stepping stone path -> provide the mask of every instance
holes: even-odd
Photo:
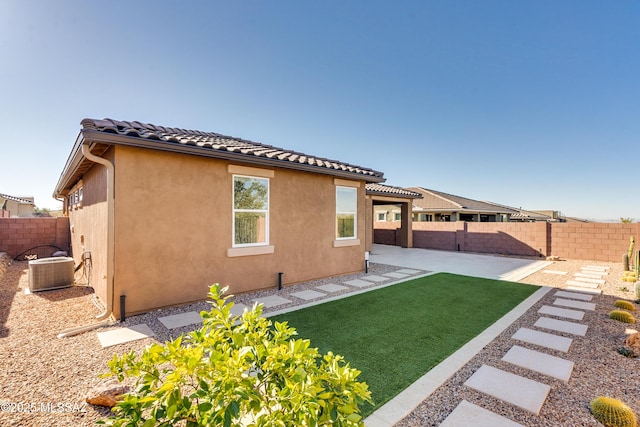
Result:
[[[608,271],[609,267],[591,265],[581,267],[580,272],[575,273],[573,280],[568,280],[565,284],[569,286],[565,289],[580,291],[586,289],[593,290],[600,295],[601,291],[596,291],[599,285],[603,285],[607,282],[603,277],[608,275]]]
[[[596,305],[591,302],[594,294],[600,293],[597,284],[604,284],[604,279],[594,284],[580,279],[600,280],[598,277],[576,276],[576,280],[570,281],[573,287],[557,291],[552,305],[544,305],[538,311],[539,317],[533,325],[535,329],[522,327],[513,334],[512,339],[538,346],[537,350],[514,344],[503,357],[502,361],[567,383],[573,371],[574,362],[547,352],[553,349],[567,354],[573,341],[585,335],[589,326],[578,322],[583,320],[586,311],[593,311]],[[551,386],[542,382],[529,379],[485,364],[480,367],[463,385],[534,414],[538,415],[551,390]],[[489,410],[463,400],[445,420],[441,425],[447,427],[469,425],[504,426],[521,426],[516,422]],[[605,269],[596,266],[583,267],[583,274],[590,274],[594,271],[606,275]],[[576,338],[565,337],[557,334],[572,335]],[[547,274],[558,274],[563,273],[551,271]]]

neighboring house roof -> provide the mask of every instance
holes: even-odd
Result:
[[[417,192],[423,195],[423,199],[414,202],[415,210],[436,211],[457,211],[484,212],[512,214],[517,213],[517,210],[482,201],[475,200],[438,191],[427,189],[420,187],[410,187],[409,190]]]
[[[16,202],[20,204],[26,204],[33,205],[34,203],[33,198],[29,197],[30,198],[11,196],[6,194],[0,193],[0,198],[1,198],[9,200]]]
[[[127,145],[174,152],[178,152],[266,166],[302,170],[373,182],[384,182],[383,173],[372,169],[268,145],[222,134],[144,124],[137,121],[132,122],[109,119],[85,119],[81,121],[82,129],[56,188],[57,193],[77,179],[92,165],[78,158],[81,143],[92,142],[102,146],[92,148],[92,153],[100,155],[111,145]]]
[[[421,194],[404,188],[393,186],[385,185],[377,183],[367,183],[366,186],[366,193],[369,195],[394,196],[395,197],[415,199],[424,197]]]

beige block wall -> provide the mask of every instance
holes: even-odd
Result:
[[[153,308],[205,299],[209,286],[217,282],[229,287],[232,294],[277,286],[278,272],[282,272],[285,285],[318,278],[364,270],[365,224],[365,191],[363,182],[355,182],[359,189],[357,232],[360,242],[357,246],[335,247],[335,182],[334,177],[282,169],[270,169],[274,174],[270,181],[270,243],[274,248],[272,254],[236,257],[228,257],[228,251],[232,246],[232,173],[228,171],[229,161],[120,146],[116,150],[116,246],[115,301],[122,294],[126,295],[127,313],[146,311]]]

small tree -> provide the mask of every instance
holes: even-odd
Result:
[[[371,400],[367,384],[356,380],[361,372],[350,367],[341,356],[328,353],[322,357],[316,348],[311,348],[309,340],[295,339],[296,331],[285,323],[272,322],[262,316],[262,306],[258,305],[235,318],[231,313],[232,303],[222,296],[226,290],[215,284],[210,289],[211,311],[202,313],[203,327],[171,342],[151,345],[139,356],[132,352],[114,358],[109,362],[110,372],[103,376],[117,376],[121,382],[125,377],[136,378],[137,388],[114,407],[115,417],[99,422],[106,425],[125,426],[185,425],[190,426],[290,426],[294,425],[315,426],[363,426],[360,405]]]
[[[629,218],[621,217],[620,219],[621,223],[631,223],[633,222],[633,218]]]

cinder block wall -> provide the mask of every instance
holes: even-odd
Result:
[[[563,258],[613,262],[621,261],[622,257],[628,250],[630,237],[634,236],[637,241],[636,250],[640,248],[640,223],[629,224],[615,223],[548,223],[544,222],[522,223],[427,222],[413,222],[413,247],[441,250],[525,256],[544,256],[555,255]],[[398,227],[398,223],[375,223],[374,242],[384,244],[396,244],[395,236],[390,229]]]
[[[70,246],[70,235],[69,220],[66,216],[56,218],[0,218],[0,252],[6,252],[10,257],[14,258],[23,252],[39,246],[50,245],[58,247],[69,252]],[[48,247],[44,247],[32,251],[40,258],[51,256],[55,249]]]

